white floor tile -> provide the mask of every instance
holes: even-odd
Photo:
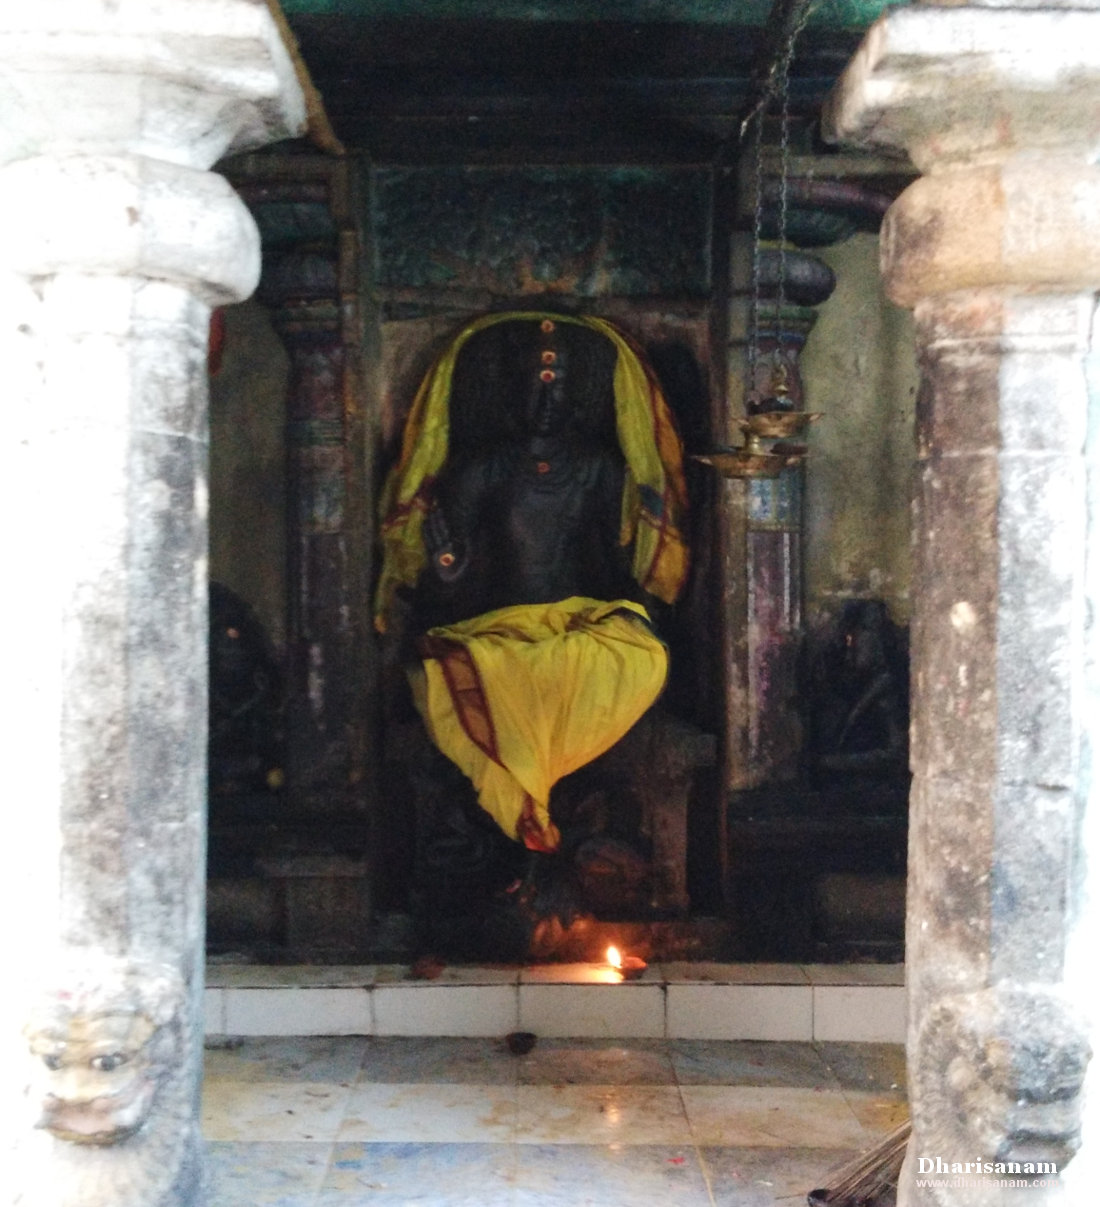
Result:
[[[202,1123],[204,1137],[212,1141],[334,1141],[345,1114],[351,1093],[350,1086],[322,1082],[297,1083],[236,1082],[210,1079],[203,1088]]]
[[[872,1140],[877,1140],[894,1130],[909,1117],[909,1105],[903,1093],[879,1094],[868,1092],[845,1091],[845,1097],[854,1114]]]
[[[519,978],[519,968],[512,967],[447,965],[440,972],[434,983],[460,985],[517,985]]]
[[[357,1080],[370,1041],[370,1037],[328,1036],[288,1036],[243,1038],[233,1037],[227,1044],[208,1047],[204,1053],[204,1074],[207,1085],[219,1081],[238,1083],[279,1083],[292,1085],[309,1083],[352,1084]]]
[[[517,1092],[516,1141],[521,1144],[659,1144],[680,1145],[692,1142],[679,1090],[673,1086],[599,1085],[543,1085],[519,1085]]]
[[[259,989],[233,988],[224,990],[226,1034],[242,1036],[286,1036],[371,1035],[370,993],[367,989],[305,988],[288,989],[282,988]]]
[[[234,965],[209,964],[206,970],[206,984],[210,987],[243,988],[362,987],[373,985],[377,972],[376,965]]]
[[[437,985],[430,983],[378,985],[372,990],[375,1034],[393,1036],[452,1036],[461,1037],[502,1036],[517,1029],[517,991],[515,985]]]
[[[669,983],[696,983],[774,985],[804,985],[808,983],[806,973],[799,965],[771,963],[752,963],[738,964],[698,961],[663,962],[659,966],[664,979]]]
[[[668,989],[668,1037],[678,1039],[752,1040],[791,1040],[808,1041],[812,1038],[813,1010],[812,990],[809,985],[763,985],[669,984]]]
[[[627,982],[618,984],[521,984],[519,988],[519,1029],[547,1037],[660,1038],[665,1034],[665,991],[661,985],[641,982]]]
[[[905,964],[810,964],[802,967],[811,984],[819,985],[844,986],[879,985],[902,986],[905,982]]]
[[[520,976],[520,984],[547,984],[616,985],[622,983],[623,979],[619,972],[607,964],[596,962],[577,962],[573,963],[552,963],[527,967],[522,970]],[[656,970],[651,967],[646,969],[638,980],[653,982],[659,978]]]
[[[737,1086],[682,1086],[681,1090],[694,1141],[700,1146],[801,1147],[861,1148],[866,1146],[867,1133],[841,1094],[825,1094],[806,1088]]]
[[[903,987],[887,986],[828,986],[816,985],[813,989],[814,1011],[813,1039],[824,1041],[847,1041],[904,1043],[906,1031],[906,991]]]
[[[204,1031],[207,1036],[221,1036],[226,1034],[225,1017],[225,1006],[224,991],[219,988],[207,987],[204,992]]]
[[[432,1084],[378,1083],[357,1085],[349,1098],[346,1117],[339,1131],[339,1141],[442,1143],[510,1143],[515,1136],[516,1091],[514,1086],[475,1084]]]
[[[408,965],[306,966],[210,965],[205,1000],[206,1034],[214,1036],[383,1034],[397,1036],[499,1036],[517,1028],[556,1038],[668,1037],[689,1039],[824,1040],[904,1043],[904,965],[794,965],[672,961],[650,965],[639,979],[620,983],[616,973],[598,963],[515,966],[443,966],[429,979],[411,980]]]

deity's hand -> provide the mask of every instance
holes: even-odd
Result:
[[[428,562],[436,576],[444,583],[454,582],[463,574],[468,558],[462,543],[454,539],[443,511],[438,507],[433,507],[426,515],[423,526],[423,539],[428,558]]]

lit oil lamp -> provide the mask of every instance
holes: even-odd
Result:
[[[623,955],[615,945],[607,948],[607,961],[611,968],[618,972],[623,980],[635,979],[641,976],[647,966],[646,962],[638,956]]]

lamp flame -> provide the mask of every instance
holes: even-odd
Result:
[[[622,965],[622,959],[621,954],[618,948],[612,945],[607,948],[607,961],[610,966],[617,969],[621,969]]]

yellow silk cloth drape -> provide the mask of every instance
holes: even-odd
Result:
[[[384,633],[398,587],[414,585],[427,560],[422,539],[422,522],[430,506],[435,479],[446,461],[449,444],[449,403],[454,367],[459,351],[474,333],[500,322],[550,319],[556,323],[580,325],[601,333],[617,351],[613,380],[617,436],[626,464],[619,543],[632,547],[632,574],[646,591],[670,604],[678,597],[688,574],[688,551],[682,531],[687,504],[680,439],[659,383],[635,343],[615,325],[601,318],[526,311],[483,315],[462,329],[425,376],[406,422],[400,459],[387,478],[380,505],[383,560],[376,596],[375,626]]]
[[[645,608],[628,601],[603,602],[574,596],[558,603],[507,607],[466,621],[429,630],[423,645],[425,679],[414,693],[434,742],[475,784],[480,803],[506,834],[535,850],[554,851],[561,839],[549,813],[550,790],[558,780],[601,755],[625,734],[660,695],[668,671],[667,649],[647,625]]]

